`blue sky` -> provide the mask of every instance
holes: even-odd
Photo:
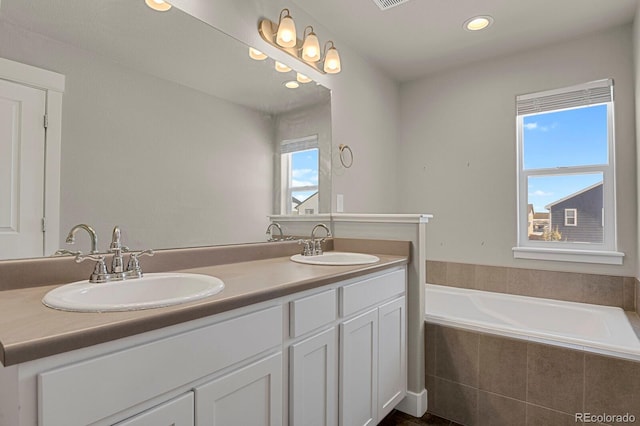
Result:
[[[296,152],[292,153],[291,167],[292,171],[292,187],[318,185],[318,154],[319,150],[315,148],[310,150]],[[304,201],[307,198],[315,193],[317,191],[294,191],[292,195],[300,201]]]
[[[566,172],[565,167],[602,164],[606,164],[608,156],[607,137],[607,105],[597,105],[590,107],[573,109],[534,115],[524,117],[523,123],[524,141],[524,166],[525,170],[544,168],[558,168],[558,172]],[[536,212],[546,212],[544,206],[601,181],[603,174],[580,174],[539,177],[530,177],[528,184],[528,203],[533,204]]]

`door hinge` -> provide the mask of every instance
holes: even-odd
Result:
[[[43,217],[41,221],[41,228],[42,232],[46,232],[46,218]]]
[[[45,129],[48,128],[48,114],[45,114],[43,118],[43,125]]]

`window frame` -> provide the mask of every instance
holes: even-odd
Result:
[[[317,134],[299,138],[283,140],[280,145],[280,166],[281,177],[280,181],[281,185],[280,191],[281,195],[280,210],[282,215],[289,215],[293,214],[293,209],[291,204],[293,192],[300,191],[317,191],[320,198],[319,180],[317,185],[294,187],[290,185],[291,179],[291,155],[295,153],[314,149],[318,149],[318,181],[320,177],[320,160],[319,139]]]
[[[624,254],[617,251],[617,243],[615,165],[615,139],[613,81],[608,79],[558,89],[517,96],[516,121],[517,157],[517,246],[513,248],[514,258],[587,262],[613,264],[621,264]],[[603,243],[529,240],[527,231],[528,209],[528,178],[537,177],[566,176],[580,174],[592,174],[601,172],[603,179],[603,208],[608,213],[604,216]],[[551,112],[594,106],[603,104],[607,106],[607,125],[608,129],[607,152],[607,163],[582,166],[562,166],[552,168],[524,169],[524,121],[526,117]],[[535,107],[538,98],[574,93],[583,91],[585,95],[582,104],[571,105],[560,108],[548,108],[535,111],[530,109],[525,113],[520,113],[518,103],[524,100]],[[592,103],[589,98],[590,89],[608,87],[610,91],[610,99],[604,102],[600,99]],[[574,220],[577,225],[577,212]]]
[[[576,226],[577,228],[577,209],[575,208],[565,208],[564,211],[564,226]],[[568,214],[570,212],[574,213],[572,217],[571,218]],[[573,219],[573,223],[570,223],[568,219]]]

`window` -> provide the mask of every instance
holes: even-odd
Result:
[[[317,135],[302,138],[282,141],[281,146],[281,214],[313,214],[318,211],[319,191],[319,152]]]
[[[613,122],[613,80],[601,80],[567,88],[517,96],[518,188],[518,246],[514,248],[514,257],[611,263],[621,264],[623,255],[616,252],[614,143]]]

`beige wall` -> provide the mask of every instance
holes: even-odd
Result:
[[[452,69],[401,85],[400,94],[399,197],[402,211],[432,212],[435,218],[430,222],[427,255],[428,259],[477,264],[626,275],[635,275],[637,258],[637,212],[634,92],[632,53],[632,28],[628,25],[577,39]],[[516,243],[516,179],[515,96],[609,77],[615,80],[615,113],[617,184],[618,248],[626,254],[623,266],[617,266],[518,260],[513,259],[512,248]]]

